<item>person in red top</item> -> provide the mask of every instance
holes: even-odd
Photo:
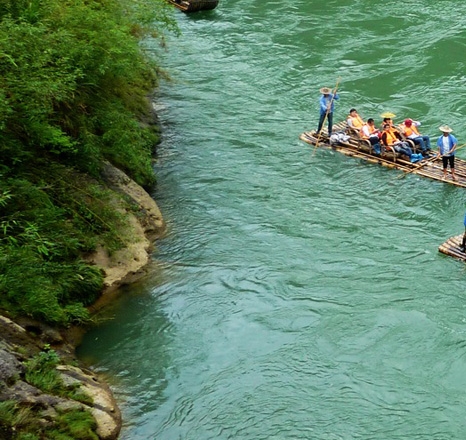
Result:
[[[431,149],[429,136],[423,135],[419,132],[418,128],[421,124],[420,122],[410,119],[406,119],[402,127],[403,134],[409,139],[411,139],[414,143],[420,147],[422,153],[426,153]]]

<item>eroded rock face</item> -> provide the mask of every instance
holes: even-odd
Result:
[[[139,208],[141,215],[139,221],[143,229],[146,237],[157,235],[163,232],[165,225],[162,215],[155,201],[142,187],[137,184],[122,171],[107,162],[103,165],[102,176],[110,187],[115,190],[128,196]]]
[[[137,212],[133,211],[129,212],[121,206],[114,207],[127,216],[127,225],[132,238],[123,249],[110,254],[103,248],[98,248],[94,254],[88,257],[89,262],[98,266],[103,270],[105,275],[104,282],[105,291],[102,300],[95,305],[94,310],[98,309],[101,303],[105,303],[105,296],[124,284],[130,283],[145,275],[145,270],[151,261],[150,257],[153,247],[153,241],[161,236],[165,229],[165,224],[161,213],[156,203],[148,193],[131,179],[123,172],[106,161],[103,166],[102,176],[109,188],[131,200],[137,208]]]

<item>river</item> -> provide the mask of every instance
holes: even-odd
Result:
[[[183,36],[167,40],[167,51],[152,47],[174,81],[161,83],[156,103],[164,134],[155,169],[159,182],[153,194],[167,222],[167,233],[152,256],[159,270],[147,279],[125,289],[122,298],[106,311],[107,319],[87,334],[78,352],[81,359],[109,378],[125,417],[121,440],[270,440],[291,439],[348,440],[353,439],[450,440],[466,438],[466,277],[465,264],[439,253],[437,247],[449,237],[463,232],[465,190],[411,174],[399,180],[400,172],[368,164],[327,149],[315,149],[297,139],[301,132],[317,128],[319,88],[341,82],[334,120],[343,120],[351,107],[379,122],[382,111],[393,111],[397,123],[408,117],[422,121],[421,131],[436,141],[441,124],[451,125],[460,145],[466,142],[465,52],[466,38],[466,2],[417,0],[379,2],[367,0],[222,0],[215,11],[176,15]]]

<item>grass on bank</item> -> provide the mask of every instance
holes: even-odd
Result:
[[[4,440],[95,440],[99,438],[95,432],[96,426],[95,420],[88,411],[78,410],[63,411],[62,413],[58,413],[54,421],[47,426],[39,422],[41,415],[37,408],[31,407],[21,407],[15,402],[10,400],[8,401],[0,402],[0,437]]]
[[[82,408],[72,407],[68,410],[61,410],[54,414],[46,415],[40,405],[30,405],[26,403],[20,404],[11,400],[0,402],[0,438],[4,439],[21,440],[45,439],[68,440],[78,439],[85,440],[97,440],[95,420],[89,411]],[[79,386],[66,386],[56,368],[61,363],[56,351],[47,348],[25,363],[24,381],[48,394],[74,400],[88,405],[92,405],[92,399],[87,395],[79,390]]]

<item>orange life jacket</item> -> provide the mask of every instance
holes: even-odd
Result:
[[[387,145],[392,145],[397,141],[399,140],[395,135],[393,130],[389,129],[390,130],[385,130],[384,132],[386,135],[386,141]]]
[[[414,134],[418,136],[420,136],[420,134],[416,126],[414,124],[410,127],[405,126],[404,133],[407,137],[409,137]]]

